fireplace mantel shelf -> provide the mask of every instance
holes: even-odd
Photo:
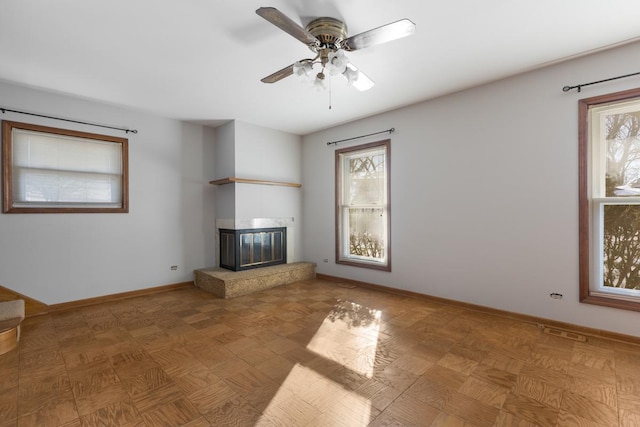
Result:
[[[284,182],[272,181],[251,179],[232,177],[228,177],[220,179],[211,181],[210,180],[209,184],[216,185],[221,185],[233,183],[243,183],[250,184],[267,185],[282,186],[295,187],[299,188],[303,185],[298,183]]]

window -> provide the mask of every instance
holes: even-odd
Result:
[[[2,128],[3,210],[8,213],[23,213],[128,212],[127,153],[127,139],[15,122],[4,121]]]
[[[580,100],[579,105],[579,155],[580,215],[579,221],[580,233],[580,298],[583,302],[640,311],[640,89]]]
[[[390,140],[377,142],[344,149],[336,150],[336,263],[391,271],[389,196],[389,178]]]

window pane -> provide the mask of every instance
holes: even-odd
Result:
[[[348,208],[349,222],[349,251],[350,255],[380,259],[384,259],[385,255],[385,228],[386,220],[383,208]]]
[[[121,175],[91,174],[76,172],[51,171],[20,168],[14,168],[13,180],[14,202],[16,206],[23,204],[31,204],[40,202],[74,203],[78,204],[89,203],[97,203],[119,205],[121,198]]]
[[[345,194],[348,195],[346,203],[352,206],[373,205],[380,205],[384,203],[385,197],[385,172],[384,153],[379,152],[369,153],[363,156],[353,157],[348,159],[349,165],[349,173],[348,188],[345,188]]]
[[[640,205],[604,205],[603,246],[603,286],[616,288],[640,290]]]
[[[632,111],[618,114],[610,114],[605,116],[605,120],[606,160],[606,196],[640,196],[640,140],[639,136],[640,128],[640,111]]]

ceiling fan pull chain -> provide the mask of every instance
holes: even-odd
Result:
[[[331,79],[329,79],[329,110],[333,109],[332,108],[332,88]]]

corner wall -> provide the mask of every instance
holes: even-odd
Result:
[[[216,176],[208,180],[231,177],[267,181],[300,183],[302,178],[301,163],[301,136],[234,120],[216,129]],[[301,219],[302,215],[302,189],[293,187],[244,183],[232,183],[214,186],[216,205],[216,219],[225,224],[223,228],[254,228],[250,225],[252,219],[263,219],[257,227],[276,226],[287,226],[287,262],[302,261]],[[219,265],[219,259],[215,258],[215,265]]]
[[[577,103],[579,99],[640,86],[640,77],[630,78],[564,93],[562,87],[630,73],[629,59],[640,55],[638,43],[574,60],[306,136],[303,140],[303,181],[305,185],[303,247],[306,260],[318,263],[317,272],[500,309],[636,336],[640,336],[637,313],[578,303],[578,164]],[[392,272],[388,273],[335,264],[334,233],[334,146],[328,147],[325,142],[392,128],[397,128],[391,136],[391,196]],[[385,139],[387,134],[339,145],[339,148]],[[562,301],[550,299],[551,291],[564,294]]]

